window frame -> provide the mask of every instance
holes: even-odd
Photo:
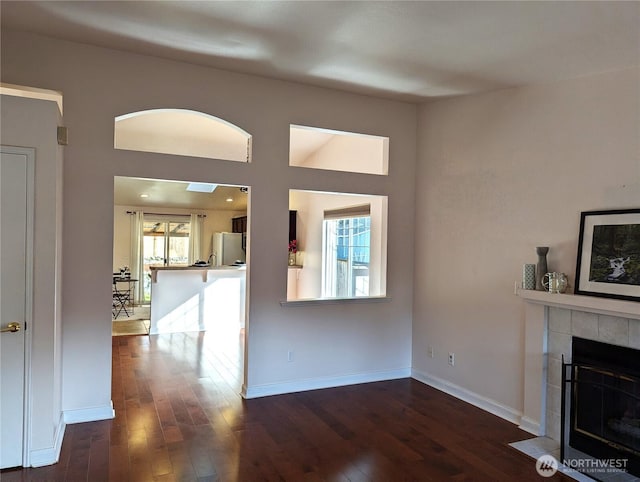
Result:
[[[367,205],[367,214],[341,216],[343,217],[325,216],[323,221],[322,260],[322,286],[321,298],[358,298],[369,297],[369,278],[371,255],[371,216]],[[367,286],[366,293],[358,294],[355,273],[357,265],[354,254],[356,249],[364,249],[366,253],[366,279]],[[342,259],[340,251],[346,248],[348,252],[346,259],[346,269],[342,271],[346,274],[346,278],[341,278],[339,266]],[[360,226],[353,226],[352,222],[366,219],[365,231],[356,232]],[[367,234],[366,245],[356,245],[355,237]],[[339,241],[345,239],[345,235],[339,231],[346,229],[348,242],[344,244]],[[340,283],[341,279],[347,281],[341,290]]]

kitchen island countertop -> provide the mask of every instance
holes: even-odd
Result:
[[[242,265],[234,265],[212,266],[150,266],[151,275],[152,283],[157,283],[157,275],[158,271],[203,271],[205,272],[211,270],[246,270],[246,265],[244,264]]]

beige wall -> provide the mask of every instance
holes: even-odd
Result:
[[[309,168],[328,169],[333,169],[341,171],[349,171],[374,174],[384,174],[388,173],[387,154],[388,140],[384,138],[378,138],[369,136],[343,135],[333,135],[330,140],[299,164],[293,164]]]
[[[401,376],[410,373],[411,351],[413,225],[405,220],[413,218],[417,109],[414,105],[245,75],[3,30],[1,60],[3,82],[57,89],[65,95],[65,118],[70,140],[65,156],[63,317],[63,409],[93,419],[109,415],[111,395],[111,327],[109,274],[113,261],[113,176],[177,179],[250,186],[249,219],[247,358],[245,389],[249,396]],[[382,303],[286,307],[279,303],[286,298],[289,188],[350,192],[356,191],[389,196],[389,255],[387,289],[390,299]],[[113,149],[113,118],[126,113],[166,106],[198,110],[225,119],[252,134],[253,161],[248,164]],[[289,124],[299,124],[390,137],[389,177],[288,167]],[[296,362],[287,362],[287,351],[295,350]],[[93,260],[88,270],[86,259]]]
[[[433,380],[480,402],[492,405],[516,420],[523,407],[523,302],[513,294],[515,282],[521,280],[522,263],[536,263],[535,246],[549,246],[548,269],[567,273],[574,283],[580,211],[640,207],[640,73],[636,68],[533,87],[510,89],[422,105],[419,112],[416,217],[416,243],[413,341],[413,370],[419,378]],[[455,367],[447,366],[447,353],[455,352]],[[434,358],[428,357],[428,346],[434,347]]]
[[[413,364],[413,374],[501,410],[516,421],[523,407],[523,305],[512,293],[523,263],[535,262],[535,246],[550,245],[549,268],[568,273],[573,283],[580,211],[639,206],[640,73],[637,68],[539,86],[504,90],[415,106],[324,89],[237,74],[34,36],[2,31],[2,81],[60,90],[65,97],[65,122],[70,130],[70,143],[65,152],[63,319],[63,409],[99,417],[110,404],[111,349],[108,273],[112,263],[113,219],[113,179],[114,175],[193,180],[251,186],[248,284],[250,295],[245,389],[255,394],[402,375]],[[389,196],[387,303],[316,305],[288,308],[279,303],[286,297],[289,189],[358,192]],[[239,125],[253,135],[253,163],[247,164],[113,150],[113,118],[119,114],[169,105],[204,111]],[[288,167],[288,132],[291,123],[390,137],[389,177]],[[447,366],[447,352],[456,353],[456,367]],[[296,362],[287,362],[287,350],[295,350]],[[428,346],[434,347],[434,358],[428,358]],[[84,259],[96,260],[88,270]]]
[[[2,95],[1,140],[3,145],[36,148],[34,189],[36,196],[34,208],[33,257],[33,305],[32,320],[28,335],[31,339],[30,389],[27,393],[29,397],[27,408],[29,419],[27,435],[29,439],[28,452],[30,463],[40,465],[52,463],[60,449],[61,437],[64,432],[61,401],[62,345],[61,285],[62,239],[62,148],[57,144],[56,126],[61,123],[57,102],[8,96]]]

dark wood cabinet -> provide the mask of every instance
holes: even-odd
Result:
[[[238,217],[232,218],[232,232],[237,233],[247,233],[247,216]],[[297,211],[293,210],[289,210],[289,242],[297,238]]]
[[[242,216],[240,217],[232,218],[232,232],[235,233],[246,233],[247,231],[247,216]]]
[[[291,241],[295,239],[297,239],[297,228],[296,224],[297,220],[297,211],[295,210],[290,210],[289,213],[289,241]]]

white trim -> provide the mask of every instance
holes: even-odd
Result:
[[[538,436],[543,436],[541,425],[539,421],[530,418],[525,416],[521,416],[519,428],[532,434]]]
[[[252,137],[250,133],[238,126],[224,119],[207,113],[190,109],[174,108],[158,108],[156,109],[150,109],[128,113],[115,117],[114,121],[116,124],[121,121],[137,117],[152,116],[156,114],[177,113],[181,113],[194,114],[212,121],[219,122],[226,126],[231,128],[244,135],[247,139],[251,139]]]
[[[571,294],[554,293],[550,293],[543,291],[517,289],[516,292],[518,296],[528,302],[565,309],[589,312],[624,318],[635,319],[640,319],[640,313],[638,301],[630,301],[593,296],[587,296]]]
[[[25,305],[24,358],[23,422],[22,449],[22,465],[27,465],[30,459],[31,415],[32,406],[31,393],[31,366],[32,340],[31,333],[33,329],[33,309],[34,229],[35,193],[35,148],[20,147],[5,145],[0,145],[0,152],[7,154],[26,156],[26,189],[25,252]]]
[[[332,129],[318,127],[308,126],[297,124],[290,124],[290,129],[297,129],[301,130],[318,132],[333,135],[338,135],[354,137],[358,137],[376,139],[387,140],[387,142],[390,137],[371,134],[358,133],[356,132],[343,131]]]
[[[442,379],[413,369],[411,377],[415,379],[484,410],[508,421],[515,424],[520,425],[522,421],[522,413],[500,403]]]
[[[30,454],[33,404],[32,395],[32,373],[31,369],[32,355],[32,334],[34,327],[33,309],[34,299],[33,295],[34,285],[34,227],[35,205],[35,162],[36,148],[14,148],[16,153],[23,153],[27,159],[27,188],[26,251],[26,276],[25,325],[26,323],[24,346],[25,351],[24,386],[24,405],[23,441],[24,445],[23,462],[30,462]]]
[[[284,301],[280,301],[280,305],[283,307],[296,307],[314,305],[345,304],[364,304],[371,303],[388,302],[392,301],[392,298],[387,296],[372,296],[370,297],[337,298],[325,298],[303,299]]]
[[[59,449],[56,453],[56,446],[50,448],[33,450],[30,454],[30,461],[27,466],[32,467],[41,467],[45,466],[52,465],[58,462],[59,456]]]
[[[115,418],[115,411],[113,408],[113,404],[111,401],[110,404],[106,406],[87,408],[83,409],[63,410],[63,417],[64,423],[69,424],[81,423],[88,422],[111,419]]]
[[[60,115],[63,116],[63,97],[62,92],[46,89],[24,86],[0,82],[0,94],[4,95],[37,99],[56,102]]]
[[[267,396],[291,393],[350,385],[405,378],[410,377],[411,373],[409,368],[402,369],[358,374],[334,377],[328,377],[300,380],[296,380],[279,383],[269,384],[247,387],[243,385],[241,395],[246,399],[257,398]]]
[[[63,419],[63,416],[61,412],[59,421],[54,439],[54,443],[53,447],[46,449],[33,450],[30,454],[30,460],[28,465],[32,467],[40,467],[54,464],[59,461],[66,425]]]

